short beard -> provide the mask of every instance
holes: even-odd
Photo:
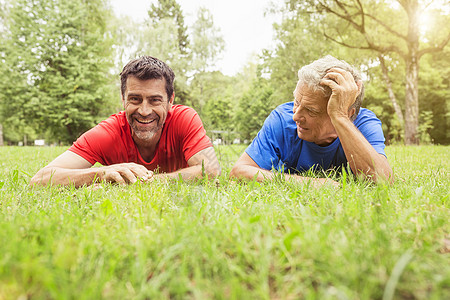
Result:
[[[158,117],[155,121],[158,125],[154,128],[150,130],[147,130],[143,131],[138,129],[136,124],[137,122],[132,115],[129,119],[127,115],[127,120],[132,130],[132,134],[136,136],[138,139],[148,141],[152,139],[158,132],[163,126],[159,124],[160,118]]]
[[[136,129],[132,127],[134,135],[139,139],[142,140],[151,140],[155,135],[158,132],[159,128],[159,127],[156,128],[150,131],[142,131],[136,130]]]

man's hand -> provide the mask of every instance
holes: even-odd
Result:
[[[339,68],[332,68],[327,71],[327,73],[321,81],[321,84],[328,86],[332,90],[332,94],[328,102],[327,112],[331,119],[338,117],[345,117],[349,118],[354,112],[350,112],[349,110],[357,98],[361,91],[362,83],[361,81],[355,82],[354,78],[349,72]]]
[[[354,78],[349,72],[339,68],[330,68],[320,83],[331,88],[332,94],[327,105],[327,112],[339,138],[343,148],[345,155],[354,174],[361,175],[374,182],[383,181],[393,182],[393,173],[386,157],[382,154],[377,153],[373,147],[355,126],[350,118],[355,112],[355,108],[350,109],[356,100],[357,96],[361,93],[362,81],[355,82]]]
[[[145,182],[151,180],[153,176],[153,172],[148,170],[144,166],[134,163],[123,163],[102,167],[101,168],[101,174],[99,171],[99,179],[102,181],[121,184],[122,185],[135,183],[137,180],[141,180]]]
[[[153,173],[141,165],[133,163],[124,163],[101,167],[96,167],[92,168],[92,164],[82,157],[70,151],[66,151],[49,164],[36,173],[30,181],[30,185],[74,185],[76,188],[84,185],[90,185],[97,182],[108,182],[122,184],[130,184],[136,182],[137,180],[148,181],[153,178]]]
[[[233,167],[229,176],[233,178],[248,180],[254,179],[259,182],[268,181],[272,180],[277,176],[271,171],[263,169],[257,165],[255,161],[245,152],[244,152]],[[310,184],[310,186],[316,188],[320,188],[326,186],[340,187],[339,183],[331,179],[327,178],[315,178],[307,177],[291,174],[283,174],[287,181],[292,181],[297,182],[303,184]]]

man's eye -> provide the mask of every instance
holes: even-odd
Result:
[[[137,97],[130,97],[129,100],[131,102],[138,102],[141,100]]]

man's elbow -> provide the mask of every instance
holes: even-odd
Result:
[[[246,179],[246,178],[243,166],[239,164],[235,164],[230,172],[229,176],[230,178],[241,179]]]
[[[229,178],[237,178],[238,170],[238,166],[234,165],[231,170],[229,174]]]
[[[211,166],[205,169],[205,171],[207,175],[209,178],[213,178],[217,177],[221,175],[221,168],[219,164],[218,164],[214,166]]]
[[[38,182],[33,176],[29,182],[29,186],[32,187],[36,186],[40,184],[39,180]]]
[[[29,183],[30,188],[31,187],[40,186],[44,186],[47,184],[47,180],[45,180],[44,175],[44,174],[43,170],[40,170],[32,177]]]
[[[29,186],[46,186],[50,184],[50,185],[57,184],[57,182],[55,182],[55,173],[56,171],[54,167],[46,166],[37,172],[31,179],[29,183]]]
[[[391,168],[390,167],[387,169],[383,170],[383,172],[378,173],[376,177],[376,183],[385,182],[389,183],[387,184],[392,184],[396,181],[395,180],[394,174]]]
[[[395,180],[394,175],[392,169],[388,168],[388,169],[381,170],[376,172],[364,173],[361,172],[362,178],[360,179],[365,179],[371,181],[376,184],[385,183],[389,184],[393,184]]]

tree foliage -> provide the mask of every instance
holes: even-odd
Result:
[[[184,16],[180,6],[176,0],[158,0],[158,3],[152,3],[149,11],[148,12],[149,17],[153,24],[156,24],[167,19],[172,20],[176,28],[177,37],[175,41],[179,42],[178,43],[178,49],[182,55],[186,55],[189,51],[189,40],[187,30],[187,28],[184,23]]]
[[[260,76],[255,80],[254,80],[251,88],[240,98],[234,119],[236,123],[238,131],[241,133],[242,138],[250,140],[254,138],[261,128],[266,118],[275,107],[275,104],[271,101],[274,90],[268,80]]]
[[[297,72],[301,67],[326,54],[331,54],[334,49],[332,44],[326,42],[326,39],[320,35],[317,27],[307,25],[309,21],[285,10],[280,24],[274,24],[276,44],[275,50],[265,50],[263,54],[265,66],[270,74],[271,83],[274,90],[273,98],[275,103],[280,104],[292,100],[292,95],[297,82]]]
[[[380,117],[388,142],[396,142],[401,140],[450,144],[449,67],[448,25],[449,21],[448,2],[440,0],[425,2],[417,0],[382,1],[372,0],[357,1],[343,0],[286,0],[275,11],[282,16],[280,23],[274,24],[275,40],[271,49],[263,50],[261,55],[234,76],[226,76],[218,71],[217,62],[226,46],[209,10],[200,8],[193,24],[185,25],[183,12],[176,0],[154,0],[143,23],[126,17],[114,18],[108,9],[106,0],[85,1],[41,0],[0,0],[0,122],[4,129],[5,141],[19,141],[25,135],[31,139],[44,137],[69,142],[113,111],[120,109],[118,75],[128,61],[142,55],[151,55],[166,61],[176,73],[175,85],[176,103],[190,105],[198,111],[208,130],[240,131],[245,139],[253,138],[272,109],[277,105],[291,100],[300,67],[328,54],[343,59],[362,70],[366,88],[364,106],[372,110]],[[426,11],[429,19],[425,28],[417,25]],[[414,124],[405,131],[404,123]]]
[[[230,81],[228,77],[218,72],[215,63],[218,59],[224,48],[224,41],[219,29],[215,26],[212,14],[205,7],[199,7],[197,14],[197,18],[192,27],[192,40],[191,47],[192,61],[190,65],[192,73],[192,80],[190,84],[191,94],[191,103],[200,113],[205,118],[210,121],[212,126],[223,126],[223,122],[219,122],[214,113],[221,113],[219,108],[214,107],[221,102],[227,103],[226,96]],[[210,102],[212,102],[204,112],[203,107]]]
[[[192,49],[193,69],[198,72],[214,71],[210,69],[214,66],[215,62],[223,51],[225,46],[225,43],[219,29],[214,24],[213,17],[209,10],[203,7],[200,7],[197,13],[197,19],[193,25],[192,32]]]
[[[441,144],[450,144],[450,100],[450,70],[449,66],[450,58],[450,49],[447,48],[443,53],[434,53],[423,58],[420,66],[421,70],[420,74],[419,97],[421,100],[419,104],[420,111],[422,112],[419,129],[422,129],[421,134],[422,141],[428,139],[429,142]],[[427,113],[429,119],[427,125]]]
[[[8,15],[5,19],[5,36],[1,51],[3,59],[1,69],[0,96],[2,100],[4,124],[8,131],[13,129],[8,126],[19,122],[31,127],[42,137],[47,135],[58,141],[71,142],[95,124],[101,114],[105,114],[104,109],[109,97],[111,97],[111,81],[108,76],[111,65],[111,45],[112,37],[108,34],[107,25],[108,12],[102,0],[88,2],[80,0],[73,1],[53,0],[34,1],[30,0],[17,0],[8,2]]]
[[[144,22],[143,26],[139,26],[140,30],[137,32],[138,36],[133,43],[139,42],[134,57],[145,55],[150,55],[158,58],[166,62],[174,71],[176,75],[176,79],[174,83],[175,87],[176,102],[180,104],[189,104],[190,98],[190,94],[187,85],[187,74],[190,70],[189,61],[191,60],[189,36],[188,37],[187,28],[184,23],[184,16],[180,6],[176,0],[158,0],[157,3],[152,4],[148,13],[149,18]]]
[[[437,5],[429,5],[433,2],[414,0],[382,1],[371,0],[361,1],[333,0],[311,0],[305,1],[287,0],[289,11],[296,11],[304,16],[309,16],[310,21],[319,20],[314,23],[323,27],[323,33],[326,38],[348,48],[367,50],[383,55],[395,54],[404,62],[405,94],[404,118],[405,122],[405,144],[415,144],[419,142],[418,128],[419,122],[419,62],[425,54],[442,51],[450,39],[450,31],[446,25],[450,20],[448,1],[438,1]],[[435,24],[440,25],[444,30],[421,31],[420,24],[421,18],[425,12],[431,14]],[[359,40],[355,40],[355,35],[359,36]]]

